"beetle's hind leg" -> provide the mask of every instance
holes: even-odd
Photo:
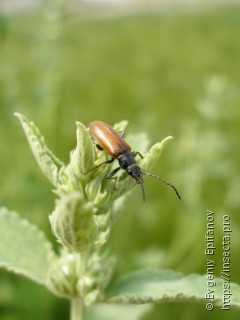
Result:
[[[114,189],[112,190],[116,190],[116,187],[117,177],[115,176],[116,174],[120,169],[120,167],[118,167],[116,168],[109,173],[106,177],[108,179],[114,179]]]
[[[97,144],[95,144],[97,149],[101,151],[103,151],[103,149],[100,145],[96,143]]]
[[[94,140],[93,142],[98,150],[101,151],[105,150],[96,142]]]

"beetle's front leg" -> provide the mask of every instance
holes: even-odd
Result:
[[[120,170],[120,167],[118,167],[116,168],[109,173],[106,177],[108,179],[112,179],[116,180],[114,182],[114,190],[116,190],[116,187],[117,177],[114,177],[116,173]]]
[[[132,154],[134,158],[138,155],[141,157],[142,160],[144,158],[140,152],[134,151],[133,150]]]

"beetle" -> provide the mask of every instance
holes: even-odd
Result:
[[[103,162],[87,171],[86,174],[95,169],[105,164],[111,164],[114,160],[118,159],[119,166],[111,171],[106,177],[108,179],[115,179],[114,189],[115,188],[116,182],[117,177],[115,176],[120,169],[124,170],[135,180],[137,184],[140,184],[142,191],[143,199],[145,202],[145,198],[144,181],[142,175],[150,176],[162,181],[163,182],[174,190],[179,199],[181,198],[176,188],[171,184],[165,180],[160,177],[153,174],[147,173],[142,171],[140,167],[136,163],[135,156],[140,156],[143,160],[143,157],[140,152],[136,151],[132,151],[131,148],[125,140],[123,140],[124,132],[117,132],[109,125],[101,121],[94,121],[89,124],[88,128],[90,133],[96,142],[96,146],[99,150],[103,150],[108,153],[111,159]]]

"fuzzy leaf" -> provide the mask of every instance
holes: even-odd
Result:
[[[114,123],[113,129],[114,127],[114,130],[118,132],[125,131],[126,128],[128,124],[128,121],[127,120],[123,120],[119,122],[115,124]]]
[[[143,160],[142,159],[141,167],[143,171],[147,171],[151,169],[155,164],[157,164],[161,156],[163,150],[170,140],[174,139],[173,138],[172,136],[168,136],[159,143],[157,143],[151,147],[150,151],[146,153],[146,154]]]
[[[83,174],[92,168],[93,168],[94,164],[93,157],[94,156],[93,151],[93,146],[94,146],[89,133],[87,129],[82,123],[78,122],[76,123],[77,127],[77,146],[72,155],[70,165],[73,169],[75,173],[79,176],[79,174]]]
[[[108,302],[113,303],[128,303],[135,304],[169,302],[187,301],[192,302],[213,302],[214,305],[222,305],[223,286],[221,278],[215,278],[216,286],[214,286],[214,302],[205,300],[205,294],[207,294],[207,279],[206,275],[192,274],[186,276],[181,273],[170,270],[144,269],[132,273],[124,277],[118,282],[108,298]],[[231,299],[231,307],[236,307],[240,308],[240,286],[234,283],[230,283]]]
[[[41,169],[44,174],[51,182],[56,187],[58,182],[59,176],[59,171],[65,164],[59,160],[48,148],[43,137],[38,129],[33,122],[31,122],[25,117],[19,113],[14,114],[19,118],[33,153]]]
[[[31,224],[26,220],[22,219],[15,213],[10,211],[5,208],[0,208],[0,232],[1,236],[0,247],[0,266],[3,268],[18,274],[25,276],[38,283],[45,284],[47,272],[51,264],[56,258],[50,243],[45,236],[35,225]]]
[[[144,132],[140,132],[136,134],[128,134],[126,138],[128,144],[131,146],[132,150],[140,152],[143,156],[144,156],[150,145],[150,140],[148,135]],[[138,155],[136,158],[137,163],[140,162],[141,159]]]
[[[139,320],[148,312],[151,310],[152,306],[150,305],[143,305],[139,306],[129,305],[117,305],[97,304],[99,305],[94,305],[89,307],[87,310],[86,319],[89,320],[120,320],[124,319]],[[131,317],[128,316],[131,315]]]
[[[135,150],[142,152],[144,157],[142,161],[139,156],[136,158],[137,162],[140,166],[143,172],[148,171],[158,162],[161,156],[163,149],[172,138],[171,136],[167,137],[160,142],[153,145],[149,151],[144,155],[144,153],[149,144],[149,140],[147,136],[143,133],[138,135],[132,136],[129,137],[131,142],[130,144],[133,145]],[[136,186],[136,182],[132,179],[124,172],[120,172],[119,176],[120,178],[117,183],[117,187],[112,197],[114,199],[115,199],[122,195],[126,193],[126,190],[129,190],[135,186]],[[139,140],[141,143],[138,148],[137,143]],[[123,179],[120,177],[124,177]]]
[[[50,217],[50,221],[54,235],[55,235],[60,243],[66,246],[72,250],[79,252],[88,249],[93,245],[96,238],[97,232],[97,227],[96,222],[94,218],[94,206],[90,203],[85,203],[81,193],[77,192],[73,192],[73,193],[61,198],[57,205],[55,210]]]

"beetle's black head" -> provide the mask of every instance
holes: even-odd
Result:
[[[141,175],[141,171],[140,167],[135,164],[131,165],[126,168],[127,173],[136,181],[136,183],[141,185],[142,193],[143,197],[143,201],[145,201],[145,195],[144,186],[144,182]]]
[[[145,195],[144,188],[143,184],[144,182],[141,175],[141,171],[140,167],[136,165],[135,157],[133,153],[131,152],[125,152],[118,157],[119,164],[122,169],[126,170],[126,171],[136,182],[136,183],[141,185],[142,192],[143,196],[143,200],[145,201]]]
[[[141,171],[140,167],[135,164],[131,165],[126,168],[127,173],[134,179],[135,179],[136,183],[141,184],[143,184],[143,180],[141,176]]]

